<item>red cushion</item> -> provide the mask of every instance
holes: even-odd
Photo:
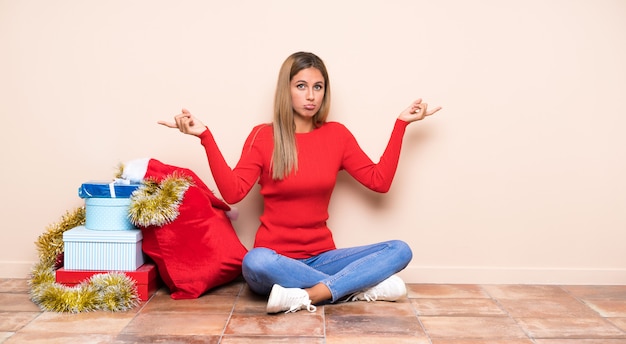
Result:
[[[190,299],[198,297],[210,289],[233,280],[241,274],[242,260],[247,251],[237,236],[229,219],[224,212],[231,208],[215,196],[195,173],[188,169],[167,165],[152,158],[149,162],[145,178],[151,178],[160,181],[176,172],[177,175],[191,177],[194,182],[186,191],[180,204],[178,217],[170,223],[159,227],[151,226],[141,228],[143,237],[142,249],[157,265],[160,276],[170,290],[172,299]]]

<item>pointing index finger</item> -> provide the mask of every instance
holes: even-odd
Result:
[[[171,128],[178,128],[177,124],[175,123],[164,121],[158,121],[157,123],[164,126]]]

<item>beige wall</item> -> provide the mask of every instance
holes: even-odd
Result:
[[[211,127],[228,161],[235,164],[245,137],[254,124],[270,121],[276,72],[285,57],[296,50],[312,51],[324,58],[330,71],[333,94],[331,118],[347,125],[374,161],[383,151],[396,115],[418,96],[445,108],[438,115],[408,127],[399,171],[389,194],[373,194],[342,175],[331,205],[331,224],[340,247],[396,238],[407,240],[415,252],[413,262],[402,274],[408,282],[626,284],[626,147],[624,99],[626,83],[626,1],[553,1],[535,0],[513,1],[240,1],[36,1],[0,0],[0,88],[2,187],[1,209],[0,277],[26,277],[37,256],[34,240],[66,211],[82,204],[75,189],[86,180],[112,178],[117,163],[145,156],[194,169],[209,185],[213,184],[199,140],[156,125],[157,120],[171,118],[184,105]],[[241,215],[235,225],[243,242],[250,247],[260,209],[260,197],[252,195],[238,205]]]

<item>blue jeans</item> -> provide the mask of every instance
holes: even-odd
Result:
[[[410,248],[404,241],[393,240],[375,244],[357,247],[331,250],[306,259],[294,259],[279,254],[269,248],[254,248],[247,253],[243,260],[242,273],[251,290],[262,295],[268,295],[273,285],[278,284],[287,288],[308,288],[320,283],[325,284],[331,292],[332,296],[331,302],[335,302],[356,292],[362,291],[374,286],[405,268],[412,258],[412,252]]]

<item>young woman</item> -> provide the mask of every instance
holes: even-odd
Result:
[[[412,257],[411,249],[404,241],[395,240],[354,248],[336,248],[331,232],[327,225],[329,203],[338,172],[344,170],[366,187],[377,192],[388,192],[398,163],[404,133],[407,125],[439,111],[440,107],[430,110],[419,98],[401,113],[394,125],[387,147],[378,163],[374,163],[362,150],[347,128],[336,122],[327,122],[330,105],[330,86],[327,70],[322,60],[312,53],[298,52],[285,59],[279,73],[275,97],[273,123],[255,126],[246,140],[239,162],[232,170],[225,161],[209,129],[187,110],[175,116],[175,123],[160,121],[162,125],[199,137],[205,149],[212,174],[222,197],[229,203],[236,203],[242,200],[257,181],[264,200],[264,209],[253,247],[244,258],[242,269],[244,278],[254,292],[268,296],[267,313],[294,312],[304,308],[314,313],[315,305],[343,300],[394,301],[407,294],[405,284],[396,274],[407,266]]]

